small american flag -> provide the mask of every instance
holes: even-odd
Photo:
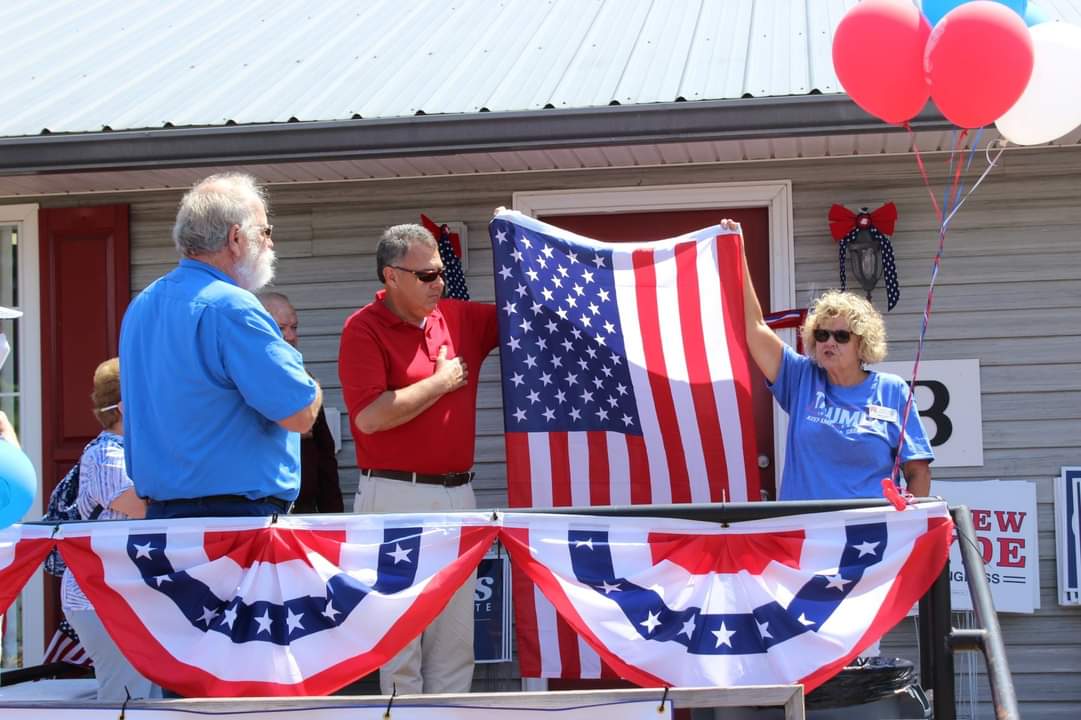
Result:
[[[714,227],[669,240],[647,243],[606,244],[576,235],[513,212],[503,212],[491,222],[496,295],[500,321],[503,397],[509,504],[515,508],[757,500],[759,489],[753,430],[749,365],[744,338],[742,263],[739,236]],[[522,582],[518,573],[515,591],[522,675],[549,677],[597,677],[604,673],[598,659],[555,614],[546,600]]]
[[[92,661],[81,643],[77,634],[66,619],[62,619],[45,652],[43,661],[45,664],[60,662],[82,666],[92,666]]]
[[[440,257],[444,265],[445,289],[444,293],[446,297],[463,300],[469,300],[470,296],[461,261],[461,241],[457,233],[452,233],[446,224],[438,225],[422,213],[421,218],[423,226],[430,231],[437,240]]]

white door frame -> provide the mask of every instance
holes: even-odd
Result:
[[[534,217],[573,214],[590,214],[730,208],[767,207],[769,220],[770,308],[781,310],[795,307],[792,198],[792,183],[788,179],[737,183],[712,183],[514,192],[512,197],[513,209]],[[779,489],[784,459],[787,416],[775,408],[773,457],[776,481]],[[790,329],[779,333],[788,344],[795,346],[795,333]]]
[[[42,385],[41,328],[38,208],[37,204],[19,204],[15,205],[0,205],[0,224],[14,224],[19,226],[18,236],[19,308],[24,313],[19,322],[19,346],[13,350],[18,354],[20,373],[20,443],[33,464],[38,478],[38,486],[34,501],[24,520],[37,520],[41,518],[42,462]],[[22,592],[23,665],[40,664],[44,652],[44,585],[41,572],[33,574]]]

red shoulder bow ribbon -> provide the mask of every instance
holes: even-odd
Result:
[[[883,234],[888,236],[893,234],[898,215],[896,207],[892,201],[869,213],[856,213],[839,204],[832,204],[828,216],[831,235],[838,242],[853,230],[865,228],[871,224]]]

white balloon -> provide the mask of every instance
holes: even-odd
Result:
[[[1048,142],[1067,134],[1081,124],[1081,85],[1076,77],[1081,67],[1081,27],[1062,22],[1048,22],[1030,28],[1033,45],[1034,61],[1032,75],[1026,88],[1016,103],[995,122],[998,131],[1009,141],[1021,145],[1033,145]]]

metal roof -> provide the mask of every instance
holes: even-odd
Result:
[[[250,0],[49,0],[6,0],[0,6],[0,27],[4,28],[0,83],[6,98],[0,120],[0,137],[137,129],[405,117],[410,115],[519,111],[840,92],[830,57],[832,29],[854,0],[324,0],[257,2]]]

